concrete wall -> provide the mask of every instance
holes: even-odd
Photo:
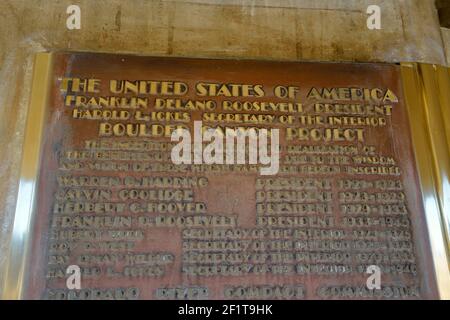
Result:
[[[49,50],[68,50],[130,53],[144,55],[240,58],[291,60],[342,61],[383,61],[388,62],[411,61],[445,64],[446,58],[436,11],[432,0],[240,0],[175,0],[171,1],[133,0],[0,0],[0,275],[0,284],[14,215],[25,120],[27,110],[34,52]],[[66,9],[69,4],[79,4],[82,11],[82,30],[68,31],[65,26]],[[382,9],[382,30],[369,31],[366,26],[366,9],[369,4],[379,4]],[[447,32],[444,36],[450,48],[450,37]]]
[[[447,67],[448,66],[450,66],[450,29],[446,28],[441,28],[442,36],[446,58]]]

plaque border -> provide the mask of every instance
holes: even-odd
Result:
[[[409,62],[401,64],[401,79],[411,132],[411,136],[424,208],[432,258],[432,264],[440,299],[450,299],[450,133],[450,68],[434,65]],[[30,265],[29,254],[35,210],[37,185],[41,158],[45,116],[48,111],[48,102],[53,72],[53,54],[49,52],[36,53],[33,75],[31,95],[28,111],[21,164],[19,185],[12,234],[9,245],[2,294],[2,300],[22,299],[24,293],[26,268]]]

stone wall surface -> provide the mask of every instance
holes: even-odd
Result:
[[[450,29],[446,28],[441,28],[443,43],[444,43],[444,47],[446,59],[446,62],[447,66],[450,66]]]
[[[63,50],[137,54],[142,55],[291,60],[385,62],[414,61],[441,64],[446,64],[445,52],[442,39],[450,46],[450,35],[444,31],[441,35],[436,9],[433,0],[206,0],[181,0],[163,1],[141,0],[0,0],[0,284],[2,279],[14,214],[25,122],[29,99],[34,53],[49,50]],[[381,5],[382,13],[382,30],[369,30],[366,25],[366,10],[369,4]],[[72,3],[81,6],[82,30],[68,30],[65,25],[67,17],[66,8]]]

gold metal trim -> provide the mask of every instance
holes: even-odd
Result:
[[[450,255],[449,228],[450,206],[450,150],[449,129],[450,123],[449,110],[450,106],[449,91],[450,76],[446,68],[434,65],[410,63],[402,63],[401,70],[405,97],[411,128],[411,133],[418,170],[429,238],[434,269],[440,299],[450,299],[450,273],[449,269]]]
[[[35,60],[32,88],[26,126],[25,137],[21,164],[20,179],[12,235],[6,269],[5,279],[3,289],[2,299],[18,299],[22,298],[25,283],[24,282],[31,237],[31,232],[33,223],[33,215],[36,199],[36,186],[38,179],[44,121],[44,117],[46,112],[49,94],[49,89],[52,73],[52,57],[51,53],[37,53]]]

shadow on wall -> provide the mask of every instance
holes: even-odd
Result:
[[[436,6],[438,10],[439,18],[441,27],[450,28],[450,0],[436,0]]]

